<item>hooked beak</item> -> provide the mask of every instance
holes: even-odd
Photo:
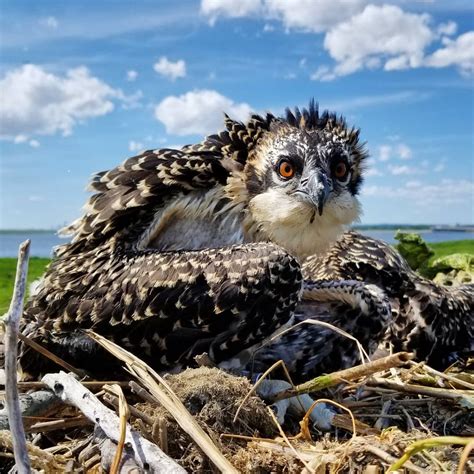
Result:
[[[308,177],[302,179],[300,186],[296,191],[296,194],[300,196],[304,200],[310,203],[317,209],[320,216],[322,215],[324,206],[331,190],[328,181],[327,176],[321,171],[311,173]]]

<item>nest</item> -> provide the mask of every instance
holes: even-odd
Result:
[[[342,410],[336,417],[333,429],[326,433],[317,432],[301,415],[288,417],[283,427],[279,428],[266,403],[255,395],[247,396],[253,387],[247,379],[231,375],[215,368],[201,367],[165,377],[166,384],[183,403],[189,413],[210,438],[216,447],[239,472],[260,473],[281,472],[350,473],[384,472],[414,443],[436,439],[443,441],[438,444],[429,441],[426,448],[413,455],[404,465],[408,472],[456,472],[464,447],[455,443],[457,438],[474,436],[474,412],[471,405],[474,391],[465,388],[474,382],[474,377],[469,371],[448,373],[448,379],[422,365],[411,363],[406,367],[386,370],[312,395],[329,397],[351,412],[357,423],[355,435]],[[25,417],[29,455],[33,468],[43,472],[101,472],[104,466],[102,444],[92,422],[83,416],[80,409],[64,405],[40,417]],[[154,443],[189,472],[216,472],[216,468],[194,439],[179,426],[174,416],[149,394],[135,393],[121,382],[130,411],[129,423],[145,438]],[[0,448],[4,473],[13,466],[11,434],[6,431],[0,431]],[[101,384],[89,382],[92,389],[103,403],[120,413],[117,396]],[[474,461],[470,458],[465,461],[465,472],[474,472]],[[19,389],[35,387],[34,383],[20,383]],[[234,421],[239,405],[242,409]],[[413,387],[420,391],[425,394],[414,393]],[[113,443],[112,452],[117,449]]]

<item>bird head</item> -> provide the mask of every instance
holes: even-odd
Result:
[[[338,237],[348,225],[359,217],[360,207],[357,196],[362,179],[362,163],[367,154],[359,143],[359,131],[347,127],[344,120],[326,112],[320,115],[313,103],[310,108],[287,113],[286,118],[272,120],[265,132],[249,155],[244,169],[249,197],[248,212],[251,223],[249,230],[255,240],[269,240],[285,248],[295,255],[303,257],[325,251]]]

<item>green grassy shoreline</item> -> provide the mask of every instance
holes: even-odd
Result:
[[[16,258],[0,258],[0,315],[4,314],[8,309],[9,304],[13,289],[16,266]],[[431,260],[455,253],[466,253],[474,255],[474,240],[459,240],[455,241],[450,241],[427,244],[432,248],[435,253]],[[42,275],[50,259],[44,258],[32,257],[29,262],[28,285]]]

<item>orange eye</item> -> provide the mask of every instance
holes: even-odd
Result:
[[[295,171],[294,167],[290,162],[286,160],[283,160],[279,163],[278,168],[278,172],[281,177],[285,179],[289,179],[293,177],[295,173]]]
[[[344,179],[347,173],[347,165],[343,162],[342,161],[338,163],[334,169],[334,176],[339,179]]]

